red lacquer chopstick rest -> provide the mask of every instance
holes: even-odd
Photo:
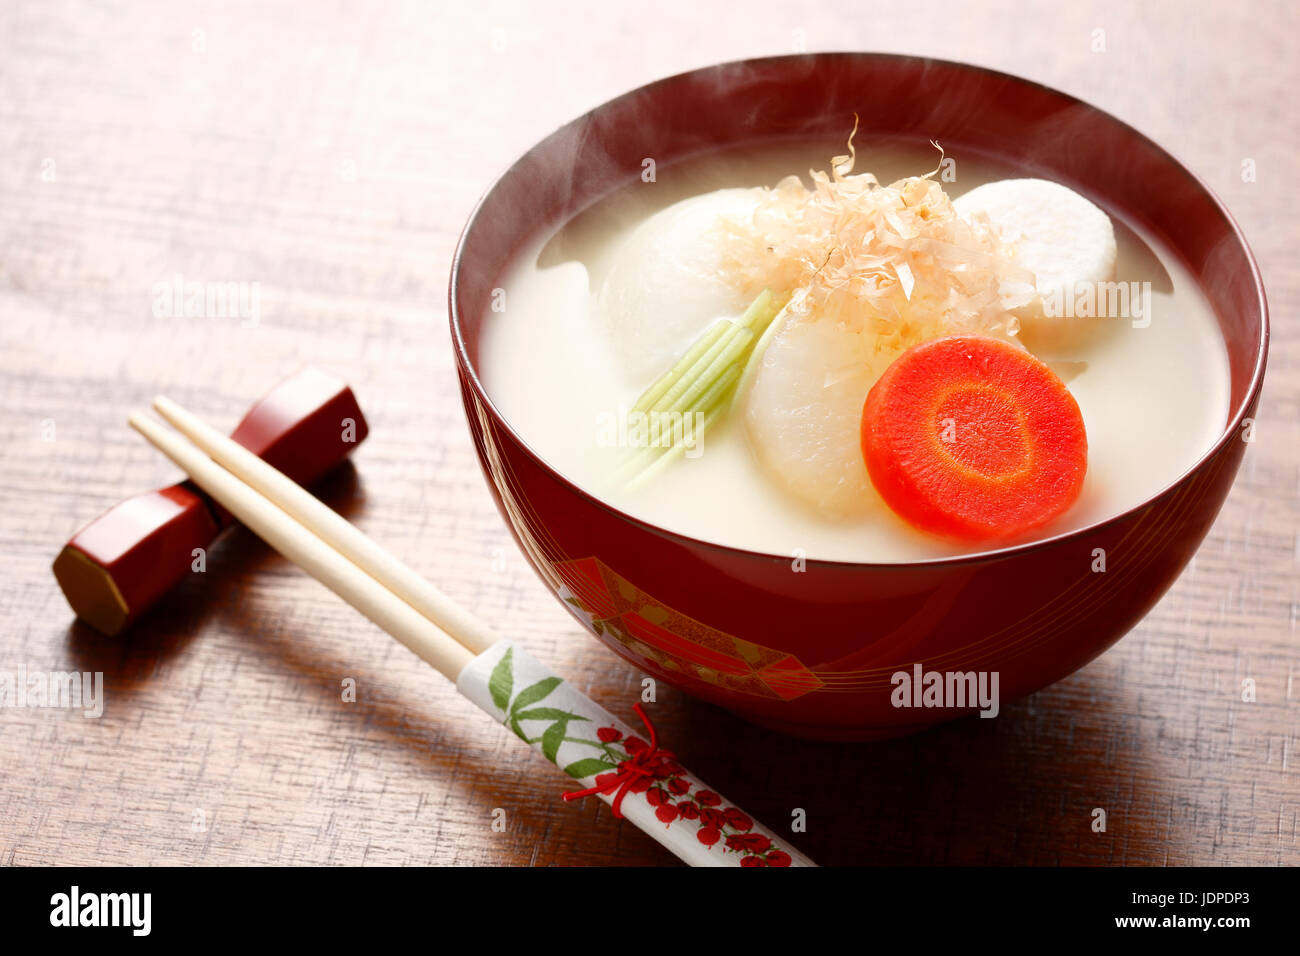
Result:
[[[71,607],[81,619],[106,635],[117,635],[137,619],[195,567],[199,549],[207,549],[231,521],[230,515],[189,480],[124,500],[85,526],[61,549],[53,564],[53,572]],[[230,438],[303,485],[310,485],[346,457],[368,434],[367,424],[355,397],[345,381],[309,366],[286,378],[250,409]]]

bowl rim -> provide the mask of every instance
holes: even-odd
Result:
[[[805,557],[806,566],[824,569],[924,570],[1003,560],[1025,555],[1073,539],[1081,539],[1130,518],[1171,493],[1222,453],[1228,442],[1238,440],[1238,430],[1261,392],[1271,333],[1268,305],[1261,270],[1241,227],[1221,199],[1205,181],[1169,151],[1124,120],[1080,98],[1040,82],[984,66],[935,57],[872,51],[824,51],[728,60],[679,72],[640,85],[611,98],[557,127],[507,164],[480,195],[457,239],[450,270],[448,292],[448,319],[459,371],[471,385],[477,399],[487,405],[495,422],[554,480],[591,505],[646,532],[690,548],[721,552],[748,560],[787,563],[791,556],[729,545],[678,532],[632,515],[589,492],[548,462],[516,429],[494,402],[470,358],[463,331],[456,290],[460,282],[466,244],[492,194],[528,155],[538,150],[562,132],[586,122],[616,104],[691,75],[726,69],[800,61],[868,58],[939,67],[997,78],[1048,92],[1070,105],[1081,106],[1101,115],[1158,152],[1208,198],[1245,254],[1262,321],[1249,382],[1238,405],[1231,409],[1222,434],[1199,458],[1169,483],[1134,506],[1084,526],[1046,537],[993,549],[906,562],[871,562]]]

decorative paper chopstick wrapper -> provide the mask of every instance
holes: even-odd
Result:
[[[812,862],[681,766],[673,753],[660,747],[655,730],[638,703],[636,709],[645,726],[644,738],[575,689],[511,641],[501,641],[476,657],[461,673],[456,683],[460,692],[576,780],[584,788],[566,793],[566,800],[596,795],[684,861],[694,866],[811,866]]]
[[[316,578],[457,685],[459,691],[579,781],[579,789],[567,792],[566,797],[597,796],[691,865],[814,865],[681,767],[671,753],[660,748],[654,730],[638,704],[650,740],[645,740],[511,643],[498,640],[490,629],[278,470],[171,402],[159,397],[154,408],[195,444],[187,443],[150,419],[132,415],[130,424],[190,475],[194,482],[267,543]]]
[[[110,637],[123,631],[193,569],[197,550],[205,551],[232,521],[228,513],[188,481],[127,499],[84,526],[62,549],[53,564],[54,574],[74,612],[88,624]],[[344,459],[366,436],[369,428],[347,383],[310,366],[288,377],[252,407],[232,433],[231,439],[280,469],[301,485],[311,484]]]

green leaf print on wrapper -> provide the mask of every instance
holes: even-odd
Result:
[[[494,704],[499,710],[506,711],[513,684],[513,648],[509,648],[494,668],[489,679],[489,693]]]
[[[489,677],[489,692],[494,705],[504,713],[503,722],[521,739],[530,744],[540,743],[543,755],[552,763],[557,763],[559,747],[566,739],[569,724],[574,721],[588,721],[587,717],[555,707],[535,707],[564,682],[558,677],[546,677],[523,689],[511,700],[514,683],[513,664],[513,647],[502,656]],[[539,737],[529,737],[521,725],[523,720],[547,720],[552,722]]]
[[[577,779],[594,776],[602,772],[616,769],[616,764],[602,758],[584,758],[566,765],[563,770],[566,774]]]
[[[552,692],[563,680],[558,677],[547,677],[522,690],[511,705],[511,711],[512,715],[518,716],[518,711],[542,700]]]

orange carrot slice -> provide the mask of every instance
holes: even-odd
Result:
[[[971,541],[1012,538],[1045,525],[1064,513],[1080,495],[1087,464],[1087,440],[1080,408],[1056,373],[1030,353],[1002,340],[974,335],[929,340],[904,352],[877,381],[864,404],[861,434],[863,454],[872,483],[890,508],[916,528],[942,536]]]

